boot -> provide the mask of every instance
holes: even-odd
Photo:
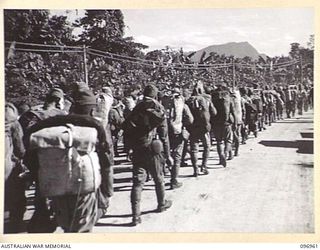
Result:
[[[219,165],[221,165],[225,168],[227,165],[226,159],[224,155],[221,155],[220,161]]]
[[[232,160],[233,158],[233,151],[231,150],[230,149],[229,154],[228,160]]]
[[[209,157],[210,152],[210,148],[204,148],[204,150],[202,156],[203,160],[202,158],[202,166],[207,167],[205,166],[207,166],[207,162]],[[201,168],[202,169],[204,167],[201,167]]]
[[[139,216],[133,216],[132,221],[132,226],[137,226],[137,225],[142,223],[141,217]]]
[[[240,145],[236,146],[234,154],[235,157],[239,156],[239,146]]]
[[[180,188],[182,185],[182,183],[180,183],[177,181],[178,175],[179,177],[180,163],[178,162],[176,162],[173,166],[171,170],[171,188],[174,189]]]
[[[225,147],[225,151],[224,153],[225,157],[229,156],[228,159],[228,160],[232,160],[233,159],[232,144],[230,143],[226,143]]]
[[[199,169],[198,166],[195,166],[194,168],[194,172],[193,177],[198,177],[199,173]]]
[[[239,155],[239,146],[240,148],[239,138],[235,143],[235,148],[234,155],[235,157]]]
[[[204,166],[201,166],[201,171],[204,175],[208,175],[209,173],[209,172],[206,165],[202,165]]]
[[[171,189],[177,189],[183,186],[184,185],[180,182],[179,182],[175,179],[176,180],[171,180]]]
[[[164,205],[159,205],[157,209],[158,212],[160,213],[165,211],[171,207],[172,205],[172,201],[170,200],[165,200],[165,201]]]

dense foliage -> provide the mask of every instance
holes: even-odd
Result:
[[[84,17],[80,18],[74,23],[69,23],[66,16],[50,16],[49,10],[4,10],[5,28],[5,40],[10,42],[6,43],[5,58],[5,88],[7,100],[15,103],[26,102],[32,105],[40,103],[50,87],[59,86],[69,94],[75,81],[85,80],[84,67],[84,49],[86,53],[89,86],[96,90],[107,84],[114,84],[117,95],[154,81],[161,88],[169,88],[174,85],[189,87],[193,79],[202,79],[208,84],[222,84],[231,85],[235,79],[236,85],[258,85],[262,87],[282,84],[313,81],[313,53],[314,47],[313,36],[310,37],[308,48],[303,48],[297,43],[291,44],[291,50],[288,56],[269,58],[261,58],[254,62],[248,57],[240,59],[213,53],[209,55],[203,54],[199,65],[212,64],[230,65],[226,67],[210,68],[199,66],[191,60],[192,54],[187,54],[182,49],[178,51],[166,48],[145,53],[146,46],[137,42],[131,37],[124,37],[125,24],[121,10],[86,10]],[[274,66],[289,61],[302,59],[302,63],[281,67]],[[116,57],[96,51],[97,50],[114,53],[123,57]],[[73,36],[74,28],[80,28],[81,32],[78,37]],[[22,43],[33,43],[51,45],[46,47],[34,45],[27,45]],[[76,47],[59,47],[55,45]],[[148,60],[156,62],[152,63],[143,60]],[[303,67],[302,74],[301,78],[301,67]],[[234,62],[234,71],[232,66]]]

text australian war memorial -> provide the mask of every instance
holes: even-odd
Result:
[[[5,9],[4,13],[5,81],[5,144],[4,233],[117,232],[251,232],[314,233],[313,168],[314,36],[311,31],[303,41],[288,40],[283,53],[275,56],[259,53],[250,42],[238,42],[242,33],[250,35],[251,18],[256,18],[256,23],[263,22],[265,9],[258,15],[238,14],[243,22],[235,23],[234,39],[215,45],[210,44],[191,50],[189,45],[155,47],[156,38],[147,40],[152,45],[144,44],[140,39],[150,34],[159,35],[150,25],[161,28],[161,23],[181,14],[187,20],[195,10],[119,10],[45,10],[35,9],[13,10]],[[127,24],[141,32],[137,37],[128,35]],[[217,20],[221,13],[212,14],[209,10],[202,10],[204,15]],[[181,37],[193,38],[203,33],[192,30],[192,37],[181,33]],[[273,31],[285,27],[285,23],[274,24]],[[162,39],[170,28],[165,24],[166,29],[160,30]],[[147,19],[141,23],[134,17],[138,14]],[[184,23],[177,18],[177,27],[183,28]],[[230,17],[230,26],[236,19],[234,13]],[[148,18],[155,18],[156,22],[147,22]],[[188,28],[196,27],[197,19]],[[221,26],[221,34],[227,31]],[[144,14],[152,11],[156,15]]]

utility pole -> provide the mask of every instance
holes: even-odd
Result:
[[[84,59],[83,57],[84,67],[84,77],[86,85],[89,86],[88,79],[88,75],[87,60],[87,56],[86,47],[87,46],[83,45],[83,55]]]
[[[303,68],[302,55],[300,55],[300,72],[301,80],[301,84],[303,84]]]
[[[233,76],[233,80],[232,87],[235,87],[235,80],[236,82],[235,76],[236,78],[235,71],[235,63],[233,58],[232,60],[232,64]]]

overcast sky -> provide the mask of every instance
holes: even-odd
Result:
[[[189,51],[198,50],[214,44],[220,44],[230,42],[240,42],[247,41],[255,47],[260,53],[264,53],[270,56],[280,55],[289,53],[290,43],[297,42],[305,46],[311,34],[314,34],[313,9],[309,8],[269,8],[265,9],[261,8],[255,8],[253,9],[160,9],[122,10],[124,15],[124,19],[126,26],[126,36],[133,36],[135,40],[149,46],[149,50],[164,48],[167,45],[176,48],[183,47],[185,51]],[[70,18],[73,19],[74,12],[71,11]],[[78,11],[78,16],[84,13],[82,11]]]

